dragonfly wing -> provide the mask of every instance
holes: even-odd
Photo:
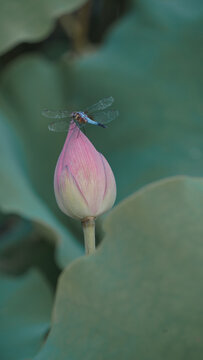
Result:
[[[114,101],[114,99],[111,95],[111,97],[104,98],[100,100],[100,101],[93,105],[89,107],[84,111],[89,114],[90,114],[96,111],[104,110],[105,109],[110,106],[111,106]]]
[[[94,114],[92,117],[93,120],[97,122],[102,124],[106,124],[110,122],[115,119],[119,115],[119,111],[117,110],[105,110],[107,111],[102,111]]]
[[[70,112],[66,110],[53,111],[51,110],[43,110],[42,113],[43,116],[50,118],[54,118],[58,119],[67,117],[71,117],[71,112]]]
[[[61,120],[63,121],[53,122],[48,125],[49,130],[52,131],[57,132],[61,132],[68,131],[70,122],[66,120]]]

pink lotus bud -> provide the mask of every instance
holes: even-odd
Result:
[[[88,217],[95,217],[103,213],[112,207],[115,201],[116,195],[116,185],[114,176],[109,164],[102,154],[98,152],[86,136],[78,129],[74,123],[71,123],[67,137],[63,148],[58,160],[55,171],[54,181],[54,185],[56,200],[60,209],[66,214],[72,218],[81,219]]]

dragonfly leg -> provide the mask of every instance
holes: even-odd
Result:
[[[87,135],[86,127],[84,125],[83,130],[84,134]]]

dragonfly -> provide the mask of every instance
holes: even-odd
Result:
[[[101,127],[106,128],[106,125],[116,118],[119,114],[118,110],[112,110],[106,109],[111,106],[115,99],[111,96],[102,99],[93,105],[89,107],[83,111],[76,111],[70,112],[67,110],[60,110],[56,111],[48,110],[47,109],[42,111],[42,115],[48,118],[57,119],[50,123],[48,127],[50,131],[59,132],[68,131],[69,127],[70,121],[73,121],[80,129],[87,124],[96,125]]]

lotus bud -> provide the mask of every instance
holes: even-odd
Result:
[[[109,164],[103,155],[97,151],[93,145],[81,130],[72,122],[70,125],[66,140],[56,166],[54,180],[54,187],[56,200],[60,209],[66,214],[71,217],[82,221],[89,218],[94,218],[110,209],[114,204],[116,196],[116,185],[114,176]]]

